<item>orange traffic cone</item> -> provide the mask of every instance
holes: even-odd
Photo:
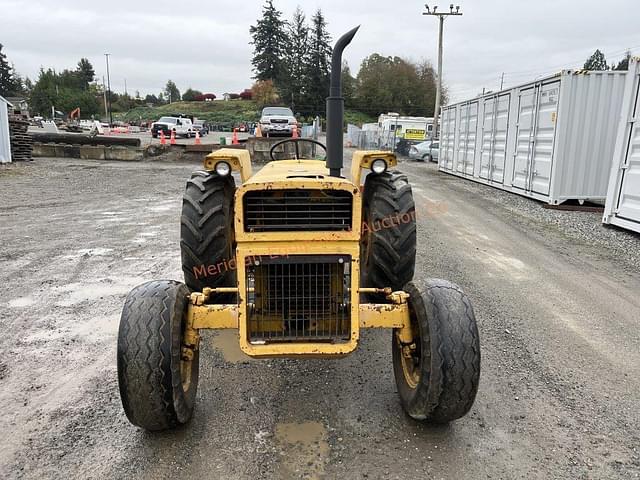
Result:
[[[196,131],[195,138],[195,142],[193,142],[197,145],[201,145],[201,141],[199,133],[199,131]]]
[[[299,138],[298,132],[297,125],[294,125],[293,128],[292,134],[292,138]]]
[[[232,144],[235,145],[239,144],[237,129],[238,128],[235,128],[233,129]]]
[[[166,138],[163,130],[160,130],[160,144],[162,145],[166,145]]]
[[[255,132],[255,137],[262,137],[262,134],[261,129],[259,123],[256,127]]]
[[[172,130],[171,132],[170,141],[170,145],[176,145],[175,130]]]

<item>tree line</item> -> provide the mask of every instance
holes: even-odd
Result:
[[[587,59],[582,69],[594,71],[615,70],[628,70],[629,62],[632,55],[630,51],[626,52],[622,60],[614,64],[609,65],[606,60],[605,56],[600,49],[596,49],[594,53]]]
[[[327,30],[327,23],[321,9],[316,10],[309,22],[301,8],[297,7],[290,20],[283,20],[283,14],[274,5],[273,0],[266,0],[262,10],[262,16],[250,29],[254,48],[252,64],[256,82],[252,89],[254,99],[261,105],[277,103],[288,105],[296,112],[304,116],[323,115],[330,82],[331,38]],[[342,74],[343,92],[346,107],[374,116],[387,111],[393,111],[406,115],[418,115],[429,116],[433,114],[436,86],[434,71],[429,61],[415,62],[397,56],[389,57],[374,53],[364,59],[356,77],[352,76],[348,63],[343,62]]]

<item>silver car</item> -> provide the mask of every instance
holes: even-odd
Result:
[[[428,140],[412,146],[409,151],[409,158],[420,161],[430,161],[437,162],[439,157],[439,141],[435,140],[435,141]]]

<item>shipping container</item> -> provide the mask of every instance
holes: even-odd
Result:
[[[0,164],[11,162],[10,138],[8,116],[8,108],[12,105],[0,95]]]
[[[443,107],[442,112],[439,167],[441,171],[457,175],[552,204],[559,204],[569,200],[605,201],[610,167],[622,101],[626,72],[614,71],[566,71],[503,91],[486,94],[474,99]]]
[[[613,224],[640,233],[640,58],[631,58],[624,90],[622,112],[620,118],[615,145],[603,220],[604,223]]]

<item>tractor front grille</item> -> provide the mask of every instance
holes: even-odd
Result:
[[[246,232],[318,231],[350,231],[352,227],[352,209],[353,197],[350,192],[342,190],[318,189],[285,189],[281,190],[251,191],[245,193],[243,201],[244,217],[244,227]]]
[[[350,340],[351,320],[349,290],[350,284],[351,256],[328,256],[296,255],[262,257],[252,262],[246,267],[247,285],[248,340],[255,344],[279,342],[344,342]]]

